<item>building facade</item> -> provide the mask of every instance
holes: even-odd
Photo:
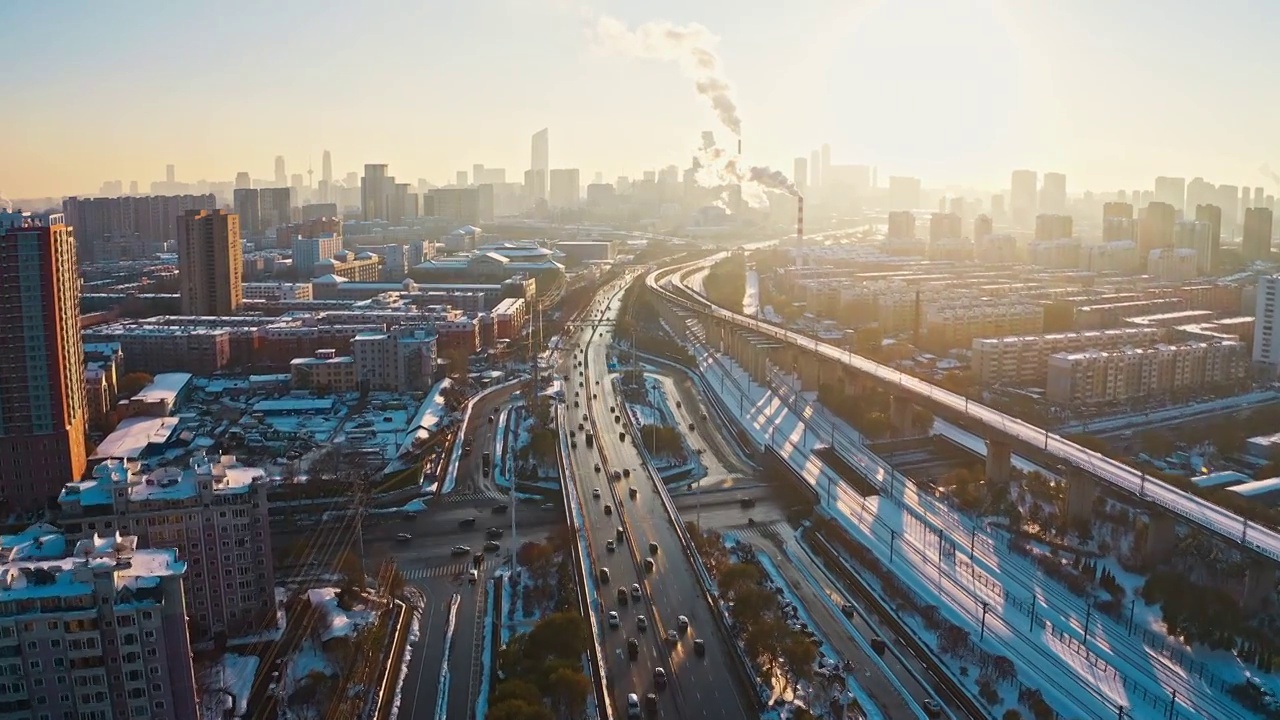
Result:
[[[1248,352],[1244,343],[1226,340],[1108,351],[1093,350],[1073,353],[1059,353],[1049,357],[1047,395],[1049,401],[1066,406],[1130,402],[1144,399],[1194,392],[1213,387],[1236,389],[1248,376]]]
[[[971,366],[976,380],[982,385],[1001,385],[1010,387],[1043,386],[1047,378],[1049,356],[1059,353],[1091,350],[1112,351],[1126,348],[1152,345],[1160,341],[1163,334],[1158,327],[1134,327],[1092,331],[1038,334],[975,339],[972,344]]]
[[[187,211],[179,221],[179,265],[183,313],[189,315],[234,315],[239,311],[243,298],[243,253],[238,216],[222,210]]]

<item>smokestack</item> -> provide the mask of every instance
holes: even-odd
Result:
[[[796,234],[797,236],[796,243],[797,247],[802,247],[804,238],[803,225],[804,202],[803,196],[797,195],[797,230]]]
[[[742,142],[740,137],[737,142],[737,153],[740,157],[742,153],[741,148],[741,144]]]

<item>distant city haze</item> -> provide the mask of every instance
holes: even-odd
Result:
[[[274,179],[279,155],[290,174],[321,173],[322,150],[331,150],[335,178],[369,163],[389,163],[400,178],[446,184],[475,164],[504,169],[517,181],[530,166],[530,134],[550,128],[550,168],[582,168],[583,177],[633,175],[670,164],[687,165],[705,128],[729,142],[713,111],[676,64],[600,52],[587,37],[592,18],[607,14],[633,26],[654,20],[700,24],[712,31],[743,122],[743,150],[750,163],[792,170],[794,159],[827,142],[834,162],[876,166],[882,182],[891,175],[919,177],[930,187],[1007,188],[1012,168],[1046,168],[1067,174],[1070,192],[1146,187],[1157,174],[1245,186],[1274,184],[1258,167],[1280,166],[1279,93],[1265,89],[1280,17],[1242,0],[1148,4],[1099,0],[957,0],[911,1],[805,0],[784,4],[724,0],[572,3],[556,0],[485,0],[468,4],[397,0],[374,3],[316,1],[113,4],[12,0],[0,4],[6,85],[0,132],[6,143],[0,169],[0,195],[13,198],[95,193],[105,180],[138,181],[143,192],[173,164],[179,182],[232,181],[242,170],[254,178]]]

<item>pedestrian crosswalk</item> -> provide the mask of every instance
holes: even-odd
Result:
[[[471,566],[471,561],[459,561],[440,566],[405,569],[401,570],[403,578],[407,580],[414,580],[438,577],[461,577]]]
[[[784,538],[795,533],[785,522],[774,522],[776,523],[737,526],[722,533],[725,537],[740,541],[752,542],[765,541],[780,541]]]
[[[438,502],[446,504],[481,503],[505,501],[507,496],[494,492],[464,492],[460,493],[451,493],[440,498]]]

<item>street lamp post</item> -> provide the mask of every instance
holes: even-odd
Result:
[[[1082,642],[1087,646],[1088,633],[1091,621],[1093,608],[1094,604],[1092,600],[1088,604],[1086,618],[1083,630],[1083,638]]]
[[[989,603],[986,601],[982,601],[982,610],[983,612],[980,627],[980,636],[979,641],[981,642],[985,636],[985,623],[989,607]]]

